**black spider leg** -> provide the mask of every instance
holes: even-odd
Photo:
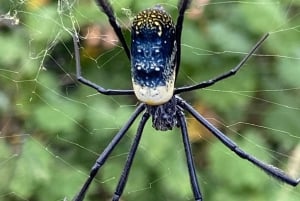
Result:
[[[180,0],[178,4],[179,12],[176,24],[176,46],[177,50],[176,55],[176,77],[177,75],[179,70],[181,57],[181,37],[183,25],[184,18],[184,14],[190,3],[190,0]]]
[[[87,79],[82,76],[80,60],[80,56],[78,43],[78,39],[76,35],[73,35],[74,48],[76,65],[76,74],[77,80],[83,84],[93,88],[97,90],[100,93],[106,95],[132,95],[134,94],[133,90],[123,90],[105,89],[95,83],[94,83]]]
[[[111,5],[108,0],[97,0],[98,4],[102,9],[102,10],[107,16],[111,25],[113,28],[123,47],[129,60],[130,60],[130,51],[128,47],[124,37],[122,33],[121,28],[117,22],[115,17],[113,9]]]
[[[198,201],[202,201],[202,194],[201,194],[199,186],[195,169],[195,167],[192,155],[191,146],[189,142],[189,139],[187,129],[186,121],[184,115],[181,110],[180,108],[177,112],[177,115],[181,129],[184,147],[185,149],[186,158],[187,162],[189,175],[190,177],[190,181],[195,200]]]
[[[267,33],[256,43],[248,54],[244,57],[240,63],[229,71],[222,74],[214,78],[197,84],[189,86],[186,86],[175,89],[174,94],[178,94],[180,93],[194,90],[208,87],[218,82],[231,76],[235,75],[254,53],[262,44],[268,37],[269,35],[269,33]]]
[[[265,171],[266,173],[275,178],[281,181],[290,185],[295,186],[299,184],[300,180],[300,178],[296,179],[292,178],[289,176],[282,170],[278,168],[271,165],[265,163],[259,160],[253,156],[248,154],[238,147],[238,145],[216,128],[208,121],[201,115],[190,105],[183,100],[181,98],[181,101],[177,101],[179,105],[186,110],[191,114],[203,125],[214,135],[227,147],[240,157],[240,158],[245,159],[251,162],[251,163]]]
[[[140,104],[136,109],[124,126],[122,127],[112,140],[107,146],[98,158],[93,166],[90,171],[89,176],[78,194],[73,200],[76,201],[82,201],[84,198],[89,186],[99,170],[104,164],[109,156],[116,146],[120,141],[133,123],[137,117],[145,108],[145,104]]]
[[[133,161],[135,155],[141,138],[145,124],[149,118],[150,115],[147,111],[142,117],[141,122],[140,120],[139,126],[137,130],[136,136],[134,140],[127,158],[126,163],[124,168],[117,186],[113,197],[112,200],[113,201],[119,201],[120,198],[124,190],[129,174]]]

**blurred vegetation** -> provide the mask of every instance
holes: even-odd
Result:
[[[108,24],[107,19],[92,0],[79,1],[67,0],[52,1],[48,0],[0,0],[0,196],[0,200],[11,201],[27,200],[34,201],[70,200],[80,189],[97,157],[132,113],[137,103],[136,97],[106,97],[76,82],[72,39],[70,32],[78,31],[81,37],[81,61],[85,77],[107,88],[131,89],[130,64]],[[194,0],[186,16],[182,39],[182,62],[176,86],[188,85],[211,78],[234,67],[264,33],[271,32],[270,36],[257,53],[237,75],[208,89],[182,94],[185,99],[194,105],[196,109],[243,148],[260,159],[283,169],[295,178],[300,176],[299,160],[300,122],[300,1],[275,0],[265,1],[222,1]],[[300,187],[293,188],[274,180],[252,165],[236,156],[196,122],[188,116],[189,131],[199,180],[205,201],[297,201],[300,196]],[[179,129],[164,133],[154,130],[148,122],[122,200],[127,201],[137,200],[150,201],[170,200],[174,201],[193,200]],[[110,200],[115,188],[136,129],[136,123],[121,142],[105,165],[99,172],[87,194],[86,201]],[[143,1],[122,0],[111,1],[128,42],[130,33],[130,19],[139,11],[160,3],[176,18],[177,14],[177,0]]]

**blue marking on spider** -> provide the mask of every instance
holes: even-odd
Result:
[[[137,14],[134,19],[132,24],[131,39],[131,67],[133,87],[136,97],[141,101],[149,105],[160,105],[169,101],[173,96],[176,73],[175,65],[175,56],[177,51],[176,46],[175,26],[171,17],[160,5],[153,8],[144,10]]]

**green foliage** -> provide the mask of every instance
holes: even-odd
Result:
[[[106,97],[76,81],[73,45],[71,34],[76,30],[81,36],[81,62],[84,76],[106,88],[131,89],[130,64],[121,46],[115,39],[109,42],[107,36],[112,36],[106,16],[101,12],[93,0],[83,1],[64,0],[54,1],[31,0],[27,1],[10,0],[0,0],[0,195],[0,200],[8,201],[27,200],[34,201],[71,200],[81,187],[87,177],[94,162],[120,128],[124,125],[138,103],[135,97],[125,96]],[[207,89],[182,94],[182,97],[195,106],[201,105],[208,112],[203,114],[246,151],[265,162],[280,167],[292,175],[292,171],[300,173],[299,166],[293,169],[300,154],[291,155],[299,143],[300,92],[299,87],[300,64],[299,31],[300,20],[299,1],[208,1],[206,6],[194,0],[190,10],[186,13],[182,38],[182,61],[176,86],[192,84],[214,77],[236,66],[264,33],[270,32],[270,36],[257,53],[247,63],[236,76],[221,82]],[[294,189],[276,181],[248,162],[241,159],[228,149],[223,144],[200,128],[194,128],[188,121],[189,129],[196,130],[197,139],[192,140],[193,153],[204,201],[294,201],[299,200],[299,186]],[[145,201],[186,200],[193,200],[181,136],[179,129],[165,132],[153,130],[150,120],[146,126],[124,193],[122,201],[141,200]],[[115,189],[138,125],[138,120],[129,130],[100,171],[87,194],[86,201],[110,200]],[[177,0],[143,1],[122,0],[118,1],[111,0],[118,20],[129,44],[130,38],[130,21],[137,12],[160,3],[177,21]],[[94,43],[85,33],[97,33]]]

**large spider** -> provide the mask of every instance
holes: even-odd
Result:
[[[282,170],[263,162],[248,154],[241,149],[230,139],[224,134],[216,128],[201,115],[189,104],[177,95],[181,93],[208,87],[235,74],[261,45],[265,41],[269,34],[265,34],[253,47],[240,63],[229,71],[222,74],[212,79],[194,85],[174,88],[174,85],[180,65],[181,49],[181,36],[184,18],[184,14],[190,3],[190,0],[179,0],[178,6],[179,12],[176,25],[174,24],[172,18],[161,6],[156,6],[142,11],[135,16],[132,23],[131,32],[131,49],[128,48],[120,27],[116,21],[113,9],[108,0],[97,0],[98,4],[107,16],[109,21],[120,41],[128,58],[131,62],[131,69],[133,90],[106,89],[88,80],[81,75],[81,69],[78,42],[78,37],[73,35],[76,64],[76,75],[79,82],[95,89],[100,93],[106,95],[135,95],[140,102],[141,102],[127,122],[114,137],[98,158],[91,169],[90,174],[80,191],[73,200],[79,201],[83,200],[91,182],[100,168],[102,167],[113,150],[131,126],[139,114],[144,112],[140,122],[124,168],[112,199],[114,201],[119,200],[123,192],[138,145],[145,125],[151,115],[153,127],[158,130],[170,130],[174,127],[180,127],[182,135],[190,179],[191,186],[195,201],[203,201],[198,182],[188,137],[186,120],[183,111],[185,110],[191,114],[226,146],[241,158],[249,161],[276,179],[293,186],[295,186],[300,182],[300,178],[294,179],[285,174]]]

